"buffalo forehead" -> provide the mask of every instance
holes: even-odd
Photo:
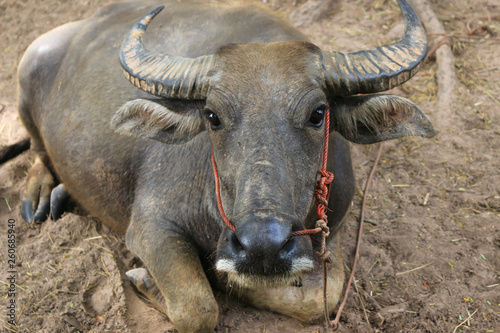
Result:
[[[319,49],[307,42],[277,42],[263,44],[259,43],[239,44],[223,48],[218,52],[219,60],[218,66],[221,81],[238,85],[244,85],[250,89],[255,85],[265,89],[271,88],[286,91],[286,89],[296,88],[313,82],[318,84],[322,76],[319,55]]]

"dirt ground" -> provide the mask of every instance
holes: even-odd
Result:
[[[369,196],[364,234],[356,280],[341,320],[342,332],[500,332],[500,181],[499,172],[500,150],[500,0],[430,0],[432,7],[448,33],[459,37],[451,37],[458,81],[449,111],[437,107],[436,64],[432,56],[414,79],[391,92],[414,100],[435,123],[440,118],[437,136],[433,139],[407,138],[385,143]],[[20,196],[30,164],[27,152],[0,167],[0,305],[0,330],[26,332],[172,332],[172,326],[167,319],[138,299],[123,273],[141,263],[125,248],[123,235],[112,233],[90,216],[76,210],[56,222],[50,221],[29,228],[20,215]],[[109,1],[87,0],[0,0],[0,146],[12,143],[27,135],[16,114],[16,67],[25,49],[39,35],[63,23],[87,17]],[[402,20],[395,0],[334,0],[329,13],[301,29],[319,46],[326,50],[354,51],[389,43]],[[220,310],[220,320],[215,332],[325,332],[324,324],[307,325],[290,318],[250,307],[223,293],[216,292]],[[353,159],[358,188],[351,214],[342,230],[345,263],[351,265],[363,188],[377,151],[377,146],[353,146]],[[7,326],[9,272],[16,270],[16,300],[18,328]],[[7,256],[8,219],[15,220],[17,260],[14,268],[8,267]],[[265,5],[287,16],[306,1],[267,0]],[[467,22],[472,28],[484,25],[488,27],[472,37],[467,37]],[[431,47],[441,37],[430,36]]]

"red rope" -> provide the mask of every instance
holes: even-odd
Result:
[[[235,227],[234,226],[229,220],[225,214],[222,205],[220,193],[220,188],[219,177],[213,152],[213,147],[212,149],[211,156],[212,164],[214,172],[216,188],[217,205],[220,213],[223,219],[226,224],[233,232],[235,231]]]
[[[330,111],[328,106],[326,111],[325,120],[325,131],[323,155],[322,167],[318,172],[320,175],[320,179],[318,180],[315,192],[315,196],[317,201],[317,212],[318,220],[316,224],[316,228],[303,230],[292,232],[291,236],[298,236],[318,233],[323,230],[328,234],[328,229],[327,225],[328,221],[325,211],[328,209],[329,191],[330,185],[334,178],[334,174],[326,170],[327,166],[330,122]]]

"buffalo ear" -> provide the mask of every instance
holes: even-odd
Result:
[[[187,104],[185,102],[180,105],[176,102],[172,102],[167,107],[165,101],[154,101],[143,99],[136,99],[126,103],[116,112],[111,121],[111,128],[116,132],[122,134],[140,136],[155,140],[168,144],[178,144],[187,142],[204,130],[204,126],[199,114],[197,107],[192,102]]]
[[[369,144],[387,140],[409,136],[433,137],[435,133],[433,125],[424,113],[412,102],[402,97],[387,95],[367,95],[365,96],[357,96],[342,98],[336,98],[330,101],[332,119],[330,129],[338,132],[348,140],[355,143],[364,144]]]

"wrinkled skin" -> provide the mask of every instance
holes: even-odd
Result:
[[[319,67],[319,51],[302,34],[268,12],[253,6],[190,5],[173,2],[151,25],[144,41],[151,50],[189,57],[217,53],[218,63],[207,100],[185,101],[154,97],[133,87],[122,75],[118,59],[121,40],[133,23],[155,5],[146,2],[110,5],[89,19],[62,26],[38,38],[27,50],[19,67],[19,113],[31,136],[36,162],[30,171],[23,199],[23,217],[30,222],[40,222],[46,219],[50,190],[60,182],[51,204],[59,217],[65,191],[91,214],[113,229],[126,233],[126,244],[148,268],[127,273],[133,284],[167,314],[180,332],[212,332],[218,322],[218,308],[209,281],[221,288],[234,291],[243,299],[259,307],[283,313],[310,323],[322,317],[321,271],[314,255],[318,242],[315,236],[290,237],[290,232],[313,227],[316,219],[313,194],[323,149],[324,122],[314,122],[313,113],[330,105],[332,119],[328,169],[334,173],[328,213],[331,232],[327,245],[335,261],[329,268],[329,307],[332,312],[339,299],[344,280],[338,230],[348,210],[354,191],[354,181],[347,138],[353,142],[368,143],[409,135],[432,136],[432,126],[418,108],[406,99],[381,95],[339,98],[326,91]],[[222,221],[216,205],[214,176],[210,160],[212,146],[220,176],[223,208],[236,229],[233,233]],[[217,116],[221,126],[213,126],[210,119],[212,113]],[[353,123],[345,120],[347,115],[360,121]]]

